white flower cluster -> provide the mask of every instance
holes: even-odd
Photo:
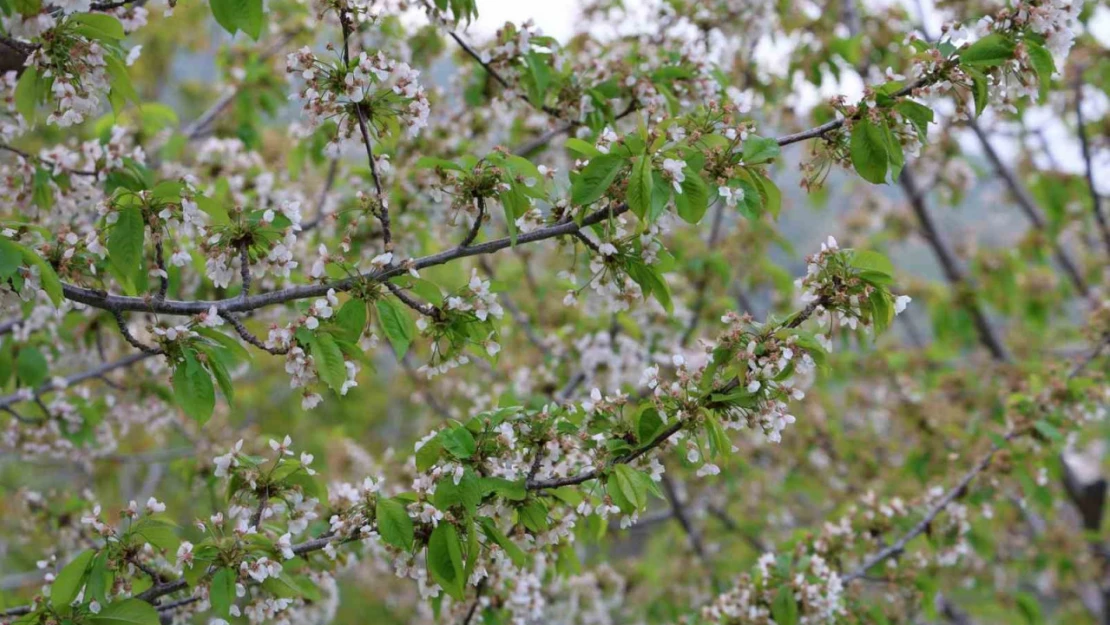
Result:
[[[702,609],[701,615],[707,622],[720,623],[774,623],[771,607],[783,587],[792,593],[790,597],[798,606],[798,624],[803,625],[819,625],[836,623],[847,614],[844,603],[844,586],[840,576],[823,557],[817,554],[809,554],[804,569],[793,570],[788,577],[783,578],[776,569],[777,557],[772,553],[763,553],[756,565],[757,573],[754,577],[746,574],[741,577],[736,587],[718,597],[709,605]]]
[[[313,129],[329,119],[340,119],[340,136],[349,137],[356,135],[358,115],[348,107],[353,104],[362,105],[368,112],[368,117],[382,110],[389,110],[396,114],[401,125],[406,126],[408,137],[415,137],[427,124],[430,111],[429,102],[424,90],[418,81],[419,72],[405,63],[387,57],[380,51],[372,55],[362,51],[352,69],[324,64],[307,46],[287,55],[287,72],[298,73],[305,82],[304,89],[292,97],[301,99],[303,112],[307,115],[309,127]],[[331,144],[332,151],[337,154],[338,140]],[[398,98],[402,101],[401,109],[392,101]]]
[[[868,286],[861,290],[844,279],[844,267],[848,260],[846,256],[851,251],[842,251],[834,237],[830,236],[821,245],[820,252],[807,258],[807,276],[795,280],[795,286],[801,293],[801,302],[808,305],[816,305],[815,315],[820,322],[829,324],[830,332],[835,329],[836,322],[853,330],[861,326],[870,330],[872,323],[863,316],[862,307],[867,305]],[[895,314],[901,314],[912,300],[908,295],[898,295],[893,298],[892,306]],[[819,336],[826,350],[832,350],[831,340],[826,337]],[[836,308],[835,316],[830,316],[830,308]]]

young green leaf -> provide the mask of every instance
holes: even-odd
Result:
[[[15,361],[15,368],[17,377],[22,386],[34,388],[44,384],[49,374],[49,367],[45,357],[39,349],[30,345],[20,348]]]
[[[477,448],[476,442],[473,436],[467,428],[458,426],[441,431],[438,437],[441,441],[444,449],[459,459],[466,459],[471,457],[475,452]]]
[[[85,621],[91,625],[160,625],[160,620],[157,610],[149,603],[138,599],[130,598],[116,601],[103,606],[100,612],[88,616]]]
[[[262,0],[210,0],[210,6],[214,17],[219,24],[231,34],[235,34],[240,29],[253,39],[257,40],[261,33],[264,15],[263,11]]]
[[[581,206],[596,202],[605,192],[613,182],[621,168],[627,162],[620,155],[608,154],[591,159],[572,184],[571,197],[574,205]]]
[[[86,37],[110,43],[118,42],[127,36],[121,23],[115,16],[104,13],[77,13],[70,16],[70,21],[77,24],[76,31]]]
[[[339,338],[349,342],[357,342],[365,329],[368,318],[366,302],[356,298],[352,298],[343,305],[335,315],[336,323],[340,331]]]
[[[551,527],[547,517],[549,511],[546,505],[541,501],[537,499],[533,499],[518,510],[519,518],[524,527],[532,531],[537,533],[546,531]]]
[[[642,220],[646,219],[651,213],[652,189],[653,182],[652,177],[651,160],[649,156],[644,155],[633,159],[632,174],[629,180],[626,200],[631,211]]]
[[[959,58],[963,64],[984,67],[990,67],[1002,64],[1013,57],[1015,47],[1012,41],[1002,34],[994,33],[980,39],[959,53]]]
[[[172,380],[175,398],[185,414],[202,425],[210,418],[215,406],[215,389],[211,378],[208,372],[196,359],[193,351],[186,349],[184,353],[184,362],[178,363],[175,367]]]
[[[26,248],[22,248],[23,258],[25,264],[39,268],[40,283],[43,289],[48,295],[55,306],[59,306],[64,296],[63,287],[57,274],[52,266],[44,259],[36,253],[31,250]]]
[[[347,379],[347,370],[342,352],[332,336],[325,332],[319,332],[311,345],[311,352],[318,375],[322,381],[335,391],[339,393]]]
[[[235,598],[237,575],[233,569],[226,567],[222,567],[213,575],[209,589],[209,597],[214,613],[220,617],[227,617]]]
[[[379,322],[384,333],[390,342],[398,358],[403,357],[408,350],[415,335],[415,324],[399,303],[390,298],[376,300],[375,304],[378,315]]]
[[[91,549],[82,552],[61,569],[51,586],[51,601],[55,608],[68,607],[75,599],[86,581],[91,563],[97,552]]]
[[[886,182],[889,157],[887,151],[885,134],[882,128],[868,119],[864,119],[855,123],[852,129],[850,143],[850,153],[853,166],[862,178],[875,184],[882,184]]]
[[[772,603],[771,609],[772,615],[776,625],[797,625],[799,616],[797,603],[794,597],[794,592],[792,587],[788,584],[784,584],[779,589]]]
[[[377,529],[384,542],[406,551],[412,551],[414,539],[414,526],[412,520],[407,513],[403,504],[395,500],[379,496],[376,506]]]
[[[1046,101],[1051,88],[1052,77],[1056,70],[1055,63],[1051,53],[1043,46],[1026,38],[1024,42],[1029,59],[1038,78],[1039,94],[1039,100],[1042,104]]]
[[[743,143],[743,160],[745,165],[752,165],[764,163],[772,160],[778,157],[781,151],[780,147],[775,139],[771,138],[766,138],[756,135],[750,135]]]
[[[25,69],[18,81],[14,93],[15,106],[18,112],[22,115],[29,125],[34,125],[35,113],[39,99],[39,75],[36,67],[32,66]]]
[[[692,224],[700,222],[709,206],[708,200],[709,194],[707,186],[699,174],[688,168],[685,172],[685,180],[681,183],[682,193],[674,194],[674,200],[678,215],[685,221]]]
[[[23,249],[11,240],[6,237],[0,236],[0,282],[5,281],[10,278],[23,263]]]
[[[443,521],[435,528],[428,540],[427,547],[427,567],[433,578],[450,596],[460,600],[464,598],[465,579],[462,554],[462,550],[457,531],[453,524]]]
[[[118,214],[118,219],[112,227],[108,237],[107,246],[109,260],[119,273],[124,276],[132,276],[138,271],[140,262],[142,258],[145,233],[145,226],[141,210],[138,206],[129,206],[119,209]]]

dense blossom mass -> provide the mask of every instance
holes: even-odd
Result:
[[[570,35],[554,37],[532,21],[485,30],[476,0],[211,0],[202,3],[27,0],[0,5],[0,490],[0,623],[110,625],[365,622],[483,623],[810,625],[843,623],[1106,622],[1109,612],[1103,464],[1110,385],[1110,242],[1105,185],[1110,85],[1106,6],[1074,0],[992,0],[928,3],[709,1],[580,2]]]

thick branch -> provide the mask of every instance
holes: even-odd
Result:
[[[1085,298],[1088,294],[1089,290],[1075,262],[1059,241],[1050,233],[1045,219],[1027,190],[1018,180],[1014,173],[1003,161],[976,120],[971,119],[969,125],[979,140],[988,159],[1015,199],[1018,205],[1035,228],[1049,238],[1057,261],[1077,291]]]
[[[974,293],[968,292],[969,283],[953,251],[942,236],[927,207],[923,196],[908,166],[902,172],[899,180],[921,225],[925,238],[932,248],[947,280],[957,291],[965,308],[972,317],[981,342],[988,350],[994,359],[1003,362],[1009,361],[1010,357],[1008,352],[988,318],[974,297]]]
[[[168,300],[161,302],[149,301],[143,298],[112,295],[63,282],[63,293],[67,299],[109,311],[142,311],[168,315],[191,316],[207,311],[214,306],[219,312],[244,312],[291,301],[324,296],[330,288],[339,292],[346,291],[363,282],[380,283],[408,272],[407,266],[396,265],[390,268],[332,282],[310,285],[297,286],[241,298],[231,298],[216,300]],[[588,215],[580,224],[569,218],[551,226],[520,234],[517,238],[517,246],[572,234],[586,227],[627,212],[627,204],[611,208],[602,209]],[[510,238],[506,237],[461,248],[455,248],[413,260],[410,264],[417,270],[450,262],[460,258],[490,254],[508,248],[512,245]]]

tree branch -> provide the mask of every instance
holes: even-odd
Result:
[[[1108,254],[1110,254],[1110,226],[1101,208],[1101,197],[1097,191],[1094,180],[1092,155],[1082,113],[1082,68],[1076,72],[1076,82],[1075,86],[1076,98],[1076,110],[1078,131],[1085,167],[1085,175],[1092,203],[1092,209]]]
[[[1046,221],[1026,188],[1019,182],[1014,174],[1003,161],[976,120],[973,118],[967,123],[978,139],[988,159],[1015,199],[1018,205],[1036,230],[1042,232],[1049,240],[1057,261],[1075,288],[1083,297],[1087,297],[1089,289],[1076,264],[1062,244],[1050,233]]]

